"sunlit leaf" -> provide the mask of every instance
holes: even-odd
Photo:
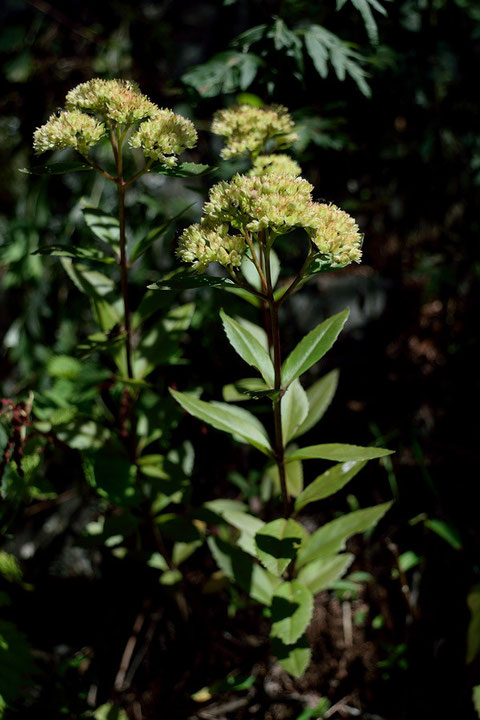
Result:
[[[240,438],[268,455],[272,453],[267,433],[256,417],[244,409],[223,403],[214,402],[208,403],[193,396],[170,389],[172,395],[187,412],[218,429]]]
[[[345,549],[346,541],[355,534],[364,532],[374,527],[390,508],[392,503],[388,502],[383,504],[348,513],[324,525],[304,540],[299,550],[297,558],[297,567],[300,568],[318,558],[330,556]]]
[[[284,644],[291,645],[297,641],[307,628],[311,620],[313,612],[313,593],[298,580],[293,580],[289,582],[282,582],[273,594],[271,608],[272,626],[271,633],[272,637],[279,637]]]
[[[348,308],[323,322],[305,336],[288,356],[282,366],[282,384],[285,388],[296,378],[297,378],[318,362],[333,345],[341,331],[348,317],[349,312]]]
[[[367,461],[348,461],[333,466],[313,480],[308,486],[297,498],[295,504],[296,513],[310,503],[326,498],[337,492],[345,486],[365,465]]]

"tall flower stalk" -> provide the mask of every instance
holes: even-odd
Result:
[[[305,336],[283,361],[279,317],[280,308],[310,277],[325,270],[340,269],[361,259],[362,237],[354,219],[335,205],[315,202],[312,196],[313,186],[300,176],[299,165],[286,155],[271,154],[291,144],[296,137],[293,124],[285,108],[254,108],[243,106],[219,112],[211,129],[227,139],[222,155],[227,158],[248,154],[253,164],[248,175],[235,175],[230,182],[222,181],[211,188],[200,222],[188,227],[179,239],[178,256],[201,274],[212,261],[225,268],[228,278],[208,276],[204,284],[200,275],[182,278],[192,286],[215,285],[253,297],[253,302],[264,309],[264,329],[220,312],[227,338],[242,359],[260,373],[262,380],[247,378],[233,385],[234,392],[223,393],[227,403],[209,402],[172,389],[172,396],[191,414],[249,444],[267,456],[267,470],[274,464],[283,506],[278,518],[268,523],[245,511],[223,510],[223,517],[232,527],[238,546],[212,536],[208,539],[211,550],[222,571],[241,586],[255,600],[269,606],[272,619],[272,651],[291,675],[302,675],[311,656],[305,634],[312,615],[314,594],[345,573],[354,556],[343,552],[347,537],[375,525],[389,507],[389,503],[351,513],[346,521],[340,518],[310,535],[296,517],[306,505],[329,496],[345,485],[369,460],[388,454],[388,450],[332,442],[299,448],[291,443],[315,426],[328,405],[336,386],[336,375],[325,376],[305,391],[299,380],[334,344],[347,318],[348,309],[324,321]],[[289,235],[294,242],[303,232],[307,247],[300,271],[280,287],[276,287],[281,262],[273,249],[279,236]],[[274,428],[273,439],[253,413],[231,404],[231,399],[240,400],[270,397]],[[332,460],[338,462],[304,489],[302,461],[313,459]]]
[[[119,239],[119,253],[116,258],[120,273],[123,308],[123,322],[126,377],[131,382],[135,381],[135,364],[129,293],[129,261],[127,247],[125,197],[129,187],[152,168],[154,162],[161,163],[166,169],[175,167],[178,162],[177,155],[196,144],[197,134],[191,122],[167,109],[161,109],[141,93],[137,85],[129,81],[93,79],[76,87],[66,95],[66,108],[57,115],[53,114],[45,125],[37,129],[34,135],[34,148],[37,154],[50,150],[71,148],[77,151],[87,164],[116,186]],[[124,396],[127,406],[130,425],[129,438],[129,451],[131,462],[135,464],[137,456],[135,397],[135,387],[125,390]],[[100,165],[89,153],[106,135],[109,139],[113,155],[115,171],[113,175]],[[130,148],[141,148],[145,158],[144,166],[128,178],[124,177],[124,150],[127,138]]]

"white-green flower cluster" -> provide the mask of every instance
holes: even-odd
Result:
[[[267,155],[259,155],[254,161],[251,169],[248,173],[249,176],[261,176],[275,174],[279,174],[290,175],[294,177],[300,176],[302,171],[298,163],[289,156],[285,154],[271,154]]]
[[[181,234],[177,255],[185,262],[191,262],[195,270],[202,273],[211,262],[217,262],[228,268],[240,266],[246,246],[244,237],[238,234],[228,235],[228,225],[221,225],[214,227],[210,227],[207,220],[202,220],[202,222],[191,225]]]
[[[212,187],[200,223],[186,229],[180,239],[179,257],[187,262],[193,262],[197,269],[202,270],[213,260],[227,266],[239,266],[241,255],[246,249],[245,239],[253,235],[261,242],[269,241],[277,235],[286,234],[297,228],[304,229],[322,256],[332,265],[345,265],[361,259],[361,235],[353,218],[335,206],[314,202],[312,198],[312,185],[302,178],[289,175],[270,174],[250,177],[236,174],[230,182],[223,181]]]
[[[349,214],[332,204],[314,203],[316,207],[316,219],[311,238],[321,254],[332,260],[331,265],[346,265],[352,262],[360,262],[362,254],[362,236],[354,219]]]
[[[255,157],[266,150],[269,144],[273,145],[275,149],[290,147],[297,138],[297,134],[294,130],[294,123],[286,108],[280,105],[260,108],[247,104],[243,104],[230,108],[221,110],[215,113],[211,129],[213,133],[225,137],[226,144],[221,153],[222,157],[226,159],[247,155]]]
[[[197,133],[191,121],[179,115],[168,109],[162,109],[157,111],[152,118],[142,123],[138,129],[130,139],[129,143],[132,148],[141,147],[145,156],[171,167],[175,166],[178,161],[177,156],[186,149],[194,147],[197,141]]]
[[[89,148],[97,144],[106,132],[105,125],[87,114],[75,110],[71,111],[62,111],[58,115],[52,114],[46,124],[36,130],[34,134],[34,149],[37,155],[49,150],[72,148],[84,156],[88,155]]]
[[[148,97],[141,93],[136,83],[126,80],[104,80],[95,78],[77,86],[66,95],[66,109],[76,109],[88,113],[99,115],[107,121],[117,125],[130,126],[146,118],[152,117],[158,112],[158,108]]]
[[[172,168],[178,161],[176,156],[188,148],[194,147],[197,140],[197,134],[192,122],[168,109],[161,109],[142,93],[135,83],[125,80],[103,80],[96,78],[75,87],[66,95],[66,110],[57,115],[52,115],[47,123],[34,132],[34,148],[37,153],[70,147],[86,156],[90,147],[98,143],[107,131],[107,126],[121,138],[128,129],[136,124],[141,123],[130,139],[130,147],[141,148],[147,158],[159,161]]]

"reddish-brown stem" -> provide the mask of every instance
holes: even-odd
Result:
[[[278,391],[272,402],[273,406],[275,438],[275,458],[278,468],[285,518],[290,517],[291,511],[291,507],[286,480],[281,410],[282,391],[281,386],[281,351],[280,336],[278,318],[278,304],[274,301],[271,273],[269,248],[268,243],[265,247],[265,266],[267,289],[267,300],[270,316],[271,337],[273,348],[274,382],[274,389]]]

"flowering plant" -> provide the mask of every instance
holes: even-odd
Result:
[[[189,394],[171,390],[173,396],[188,413],[256,448],[268,459],[264,471],[279,489],[283,510],[277,519],[260,518],[247,510],[226,508],[221,514],[232,530],[227,539],[211,535],[208,542],[220,569],[259,602],[270,608],[272,651],[286,670],[296,677],[304,673],[311,655],[305,633],[312,617],[315,594],[328,587],[345,573],[354,556],[344,552],[348,537],[373,527],[389,508],[389,503],[350,512],[310,534],[297,517],[304,507],[340,491],[370,460],[390,454],[388,449],[333,443],[297,447],[296,441],[319,422],[335,391],[337,375],[330,373],[305,390],[299,379],[331,349],[348,317],[347,309],[319,324],[283,359],[279,315],[282,304],[315,273],[341,268],[361,260],[362,237],[353,218],[334,205],[315,202],[312,197],[313,186],[298,175],[300,170],[294,160],[285,155],[263,154],[273,139],[276,147],[286,148],[296,137],[287,110],[242,107],[220,112],[214,120],[213,131],[226,137],[225,158],[247,153],[253,162],[249,175],[235,175],[231,181],[217,183],[211,190],[200,222],[188,227],[179,238],[178,256],[202,274],[213,261],[219,263],[228,272],[231,286],[217,278],[221,286],[240,292],[263,308],[264,327],[220,313],[227,338],[240,357],[257,371],[261,378],[246,378],[224,389],[225,403],[207,402]],[[301,230],[307,235],[308,247],[302,267],[291,281],[277,289],[281,263],[274,249],[276,238]],[[271,399],[274,431],[272,439],[256,415],[230,402],[264,397]],[[336,462],[304,489],[302,461],[317,459]]]

